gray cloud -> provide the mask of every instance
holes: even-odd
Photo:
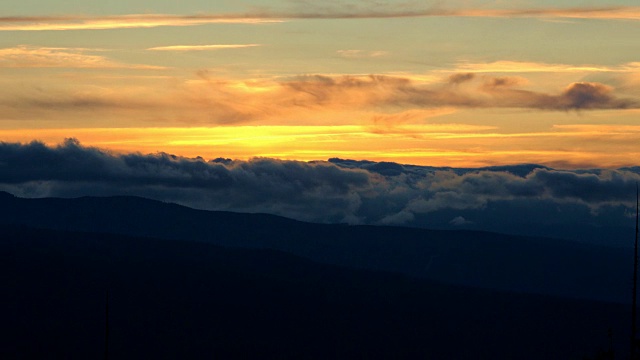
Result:
[[[451,225],[458,226],[462,226],[470,224],[472,224],[473,223],[467,220],[463,217],[461,216],[457,216],[449,222]]]
[[[616,98],[612,87],[600,83],[586,82],[572,83],[559,93],[545,93],[526,90],[518,87],[523,84],[523,78],[513,77],[497,77],[483,76],[478,84],[476,75],[472,73],[451,74],[442,84],[419,84],[408,78],[386,76],[382,75],[332,77],[320,75],[299,77],[293,80],[281,82],[286,90],[281,98],[288,99],[290,105],[300,106],[355,105],[382,106],[414,106],[426,108],[446,106],[484,108],[522,108],[563,111],[571,110],[615,109],[637,108],[639,104],[637,100]]]
[[[55,147],[49,147],[37,141],[28,144],[0,143],[0,183],[4,189],[22,195],[33,196],[136,195],[177,202],[203,209],[231,210],[275,213],[309,220],[330,221],[357,221],[353,216],[359,200],[356,190],[363,192],[369,187],[370,174],[364,170],[354,169],[344,169],[326,162],[310,163],[259,158],[248,161],[226,161],[222,158],[206,162],[203,158],[190,159],[162,153],[146,155],[136,153],[117,155],[95,148],[81,146],[76,140],[70,139]]]
[[[508,166],[478,169],[455,169],[336,159],[328,161],[304,162],[258,158],[246,161],[223,159],[207,161],[201,158],[188,158],[164,154],[114,154],[100,149],[82,146],[78,141],[70,139],[57,146],[50,147],[38,142],[24,144],[0,143],[0,189],[28,197],[51,196],[73,197],[87,195],[135,195],[179,203],[200,209],[271,213],[309,221],[441,227],[445,228],[461,226],[498,231],[508,225],[520,222],[541,223],[572,221],[608,225],[614,220],[621,224],[630,219],[623,214],[631,213],[634,206],[635,185],[640,179],[637,168],[613,170],[557,170],[535,165]],[[512,208],[516,208],[524,214],[519,216]],[[557,212],[557,216],[550,216],[550,211]]]
[[[636,107],[637,103],[629,100],[615,99],[612,93],[612,88],[602,84],[596,83],[581,82],[571,84],[559,97],[559,103],[556,107],[571,109],[620,108],[625,108]]]
[[[458,84],[469,81],[475,78],[475,74],[473,73],[457,73],[450,76],[449,75],[448,81],[453,84]]]

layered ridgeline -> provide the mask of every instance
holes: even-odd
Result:
[[[7,277],[3,283],[0,355],[1,359],[93,359],[102,357],[106,348],[112,359],[520,359],[577,359],[592,358],[613,348],[619,357],[627,350],[630,310],[628,305],[510,293],[448,285],[394,274],[353,269],[322,264],[274,250],[227,248],[199,242],[130,237],[119,235],[29,228],[24,226],[0,226],[0,272]]]
[[[0,196],[0,224],[26,226],[35,228],[110,234],[201,242],[229,247],[270,249],[288,253],[321,263],[360,269],[391,272],[438,281],[443,283],[514,292],[623,303],[629,302],[631,297],[632,252],[629,248],[607,247],[565,240],[516,236],[474,231],[438,231],[404,227],[339,225],[306,223],[271,215],[194,210],[183,206],[135,197],[87,197],[71,199],[54,198],[24,199],[3,192]],[[630,232],[630,246],[633,240]]]

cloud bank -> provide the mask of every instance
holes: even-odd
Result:
[[[522,86],[527,82],[523,79],[516,77],[502,77],[484,76],[480,77],[473,73],[459,73],[449,76],[448,83],[422,84],[406,77],[394,77],[381,75],[332,77],[320,75],[304,76],[282,83],[281,86],[288,90],[285,94],[297,105],[326,105],[340,103],[344,104],[367,105],[434,107],[506,108],[522,108],[550,110],[626,109],[639,106],[635,100],[616,98],[613,87],[595,82],[581,82],[571,83],[558,93],[546,93],[527,90]]]
[[[152,91],[136,86],[97,87],[92,84],[74,84],[73,90],[63,86],[49,87],[26,87],[0,93],[0,105],[7,118],[21,118],[26,115],[47,118],[78,118],[76,114],[95,110],[91,118],[97,121],[102,117],[124,112],[135,118],[152,118],[157,122],[173,124],[189,119],[190,124],[298,124],[301,118],[310,123],[328,125],[369,123],[382,117],[399,119],[409,111],[437,110],[509,108],[545,111],[578,111],[636,109],[640,107],[639,99],[618,94],[617,88],[598,82],[573,82],[554,90],[545,91],[531,90],[526,79],[515,76],[497,76],[467,72],[457,73],[425,81],[408,76],[368,75],[309,75],[268,79],[238,80],[215,77],[206,71],[199,71],[193,79],[181,81],[165,81]],[[120,66],[103,58],[79,54],[75,56],[63,56],[52,54],[34,59],[28,50],[9,56],[0,55],[0,66],[58,66],[99,67]]]
[[[524,165],[469,169],[442,168],[405,165],[393,163],[331,159],[327,161],[305,162],[258,158],[247,161],[220,159],[185,158],[162,153],[145,155],[137,153],[118,154],[80,145],[77,140],[69,139],[58,146],[49,147],[39,142],[21,143],[0,143],[0,189],[22,196],[33,197],[51,196],[72,197],[87,195],[135,195],[179,203],[200,209],[271,213],[308,221],[336,223],[399,225],[499,230],[507,224],[526,223],[539,224],[579,222],[628,225],[633,208],[636,182],[640,181],[640,167],[615,170],[558,170],[536,165]]]

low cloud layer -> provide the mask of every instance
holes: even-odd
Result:
[[[516,222],[555,223],[582,221],[607,223],[611,214],[617,216],[617,224],[629,223],[633,207],[636,182],[640,181],[639,169],[565,171],[534,165],[525,165],[472,169],[458,169],[403,165],[392,163],[331,159],[327,161],[304,162],[259,158],[247,161],[179,157],[162,153],[145,155],[136,153],[117,155],[95,148],[85,147],[71,139],[55,147],[49,147],[36,141],[28,144],[0,143],[0,189],[22,196],[33,197],[52,196],[73,197],[85,195],[135,195],[179,203],[200,209],[271,213],[308,221],[441,227],[472,227],[491,230],[500,230],[497,225]],[[500,219],[500,214],[514,207],[523,210],[522,216],[513,212],[510,219]],[[548,209],[565,215],[551,216]]]

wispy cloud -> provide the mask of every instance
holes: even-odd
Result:
[[[389,54],[387,51],[378,50],[374,51],[369,51],[353,49],[348,50],[338,50],[337,53],[340,56],[346,58],[373,58],[385,56]]]
[[[358,7],[345,11],[339,7],[332,7],[293,12],[281,11],[269,11],[241,13],[184,15],[154,14],[139,14],[104,16],[10,16],[0,17],[0,31],[16,31],[97,30],[131,28],[149,28],[163,26],[191,26],[218,23],[256,24],[279,22],[296,19],[351,19],[429,17],[474,17],[564,19],[630,20],[640,20],[640,7],[586,7],[564,8],[504,9],[468,9],[414,8],[405,7],[400,10],[393,9],[387,6],[370,9]]]
[[[169,46],[155,47],[149,48],[146,50],[157,51],[196,51],[213,50],[234,49],[255,47],[262,46],[261,44],[216,44],[214,45],[179,45]]]
[[[130,15],[108,16],[51,16],[29,17],[0,17],[0,31],[44,31],[81,30],[100,30],[134,28],[149,28],[165,26],[191,26],[218,23],[241,24],[255,24],[281,22],[281,20],[273,18],[250,17],[238,14],[220,15],[178,15],[156,14],[134,14]]]
[[[603,72],[635,72],[640,71],[640,63],[634,62],[624,64],[616,66],[606,66],[591,64],[574,65],[568,64],[560,64],[536,62],[502,60],[498,61],[485,63],[459,62],[454,69],[449,71],[465,72],[486,73],[531,73],[535,72],[574,73]]]
[[[520,17],[524,18],[561,19],[588,19],[611,20],[640,20],[640,7],[632,7],[585,7],[563,8],[547,8],[515,9],[506,10],[496,9],[477,9],[444,11],[440,12],[442,16],[479,17],[500,17],[515,18]]]
[[[21,45],[16,47],[0,49],[0,67],[9,68],[120,68],[143,69],[163,69],[163,67],[146,65],[121,63],[113,61],[103,56],[98,55],[88,54],[87,52],[97,50],[78,48],[41,47]]]

